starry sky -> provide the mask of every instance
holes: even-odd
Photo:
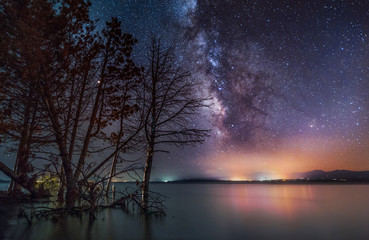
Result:
[[[214,99],[211,108],[200,113],[194,125],[212,129],[212,137],[204,144],[194,148],[172,149],[170,155],[158,155],[154,167],[154,179],[173,179],[187,177],[212,177],[224,179],[262,179],[286,177],[291,173],[319,169],[328,171],[338,169],[369,170],[369,35],[369,2],[362,0],[298,1],[294,0],[274,1],[198,1],[194,0],[152,1],[115,0],[107,1],[94,0],[91,11],[92,16],[101,20],[100,24],[112,16],[117,16],[123,23],[123,29],[133,34],[139,41],[135,51],[135,59],[139,62],[143,59],[144,49],[153,35],[161,37],[165,44],[174,46],[177,59],[191,70],[192,76],[202,83],[201,93],[205,92]]]
[[[323,0],[319,1],[275,0],[244,1],[226,0],[203,1],[189,0],[92,0],[91,15],[93,19],[99,19],[98,27],[102,27],[105,21],[116,15],[122,23],[124,31],[132,33],[139,41],[134,50],[135,61],[142,65],[146,48],[152,36],[160,37],[164,44],[174,46],[177,61],[183,64],[202,85],[197,94],[204,94],[213,98],[211,109],[204,109],[192,125],[212,130],[212,136],[203,145],[178,149],[169,146],[170,154],[157,155],[154,163],[153,180],[167,180],[196,177],[240,180],[252,179],[286,178],[292,173],[320,169],[328,171],[338,169],[369,170],[369,2],[362,0]]]

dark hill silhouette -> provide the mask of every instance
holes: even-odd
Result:
[[[315,170],[311,171],[298,173],[293,174],[293,178],[302,178],[312,180],[329,180],[338,179],[357,180],[369,180],[369,171],[358,171],[340,170],[330,171],[328,172],[320,170]]]

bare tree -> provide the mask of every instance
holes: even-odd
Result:
[[[107,22],[107,28],[103,30],[102,38],[100,42],[101,51],[96,68],[97,70],[97,78],[93,78],[98,86],[93,101],[91,108],[88,125],[83,141],[82,149],[81,150],[75,172],[74,177],[78,180],[85,164],[85,161],[91,141],[91,137],[98,137],[98,134],[102,133],[102,129],[120,119],[120,117],[125,118],[137,108],[133,104],[129,105],[127,98],[130,98],[128,92],[132,86],[134,81],[139,78],[141,69],[136,66],[130,57],[133,45],[138,41],[130,34],[122,33],[121,28],[121,23],[114,17],[111,22]],[[117,134],[113,134],[110,136],[116,138]],[[119,92],[125,93],[125,95],[119,94]],[[121,101],[117,100],[121,97]],[[126,103],[121,103],[125,101]],[[119,151],[119,149],[114,150]]]
[[[22,176],[32,171],[32,167],[29,163],[29,158],[31,155],[31,147],[33,143],[42,141],[39,136],[35,139],[35,132],[39,130],[41,119],[46,116],[45,111],[40,110],[42,107],[42,99],[37,88],[38,83],[42,77],[44,86],[46,82],[46,72],[51,69],[51,65],[57,63],[61,63],[53,66],[60,72],[65,65],[60,62],[61,56],[63,56],[63,50],[68,49],[67,42],[62,43],[63,31],[59,32],[54,26],[60,27],[64,31],[68,22],[68,17],[62,14],[51,18],[53,10],[53,4],[47,1],[41,1],[34,3],[19,0],[17,1],[1,1],[1,28],[3,33],[0,40],[4,45],[0,64],[2,81],[6,96],[0,104],[10,105],[7,123],[11,123],[9,128],[3,132],[14,141],[18,141],[16,161],[14,170],[16,174]],[[63,6],[72,12],[78,7],[78,3],[73,6]],[[51,52],[51,49],[55,50],[58,44],[64,45],[65,49]],[[19,184],[19,179],[12,179]],[[35,179],[31,178],[23,177],[23,179]],[[51,77],[56,79],[56,74]],[[26,185],[31,185],[30,181]],[[48,39],[44,39],[47,35]]]
[[[194,127],[193,120],[202,108],[207,107],[207,99],[202,96],[196,96],[196,84],[195,80],[191,78],[190,73],[181,69],[176,62],[171,48],[164,48],[159,39],[153,39],[147,57],[148,63],[145,72],[143,86],[144,90],[142,98],[144,103],[145,112],[144,121],[144,128],[146,143],[146,150],[147,154],[145,163],[142,187],[142,205],[144,209],[149,209],[149,184],[154,156],[158,152],[169,152],[163,147],[170,145],[181,146],[202,143],[209,134],[208,130],[201,129]]]
[[[109,164],[119,151],[126,151],[130,142],[139,131],[139,126],[129,131],[118,130],[116,135],[114,125],[133,115],[137,108],[132,102],[129,90],[139,78],[141,69],[136,66],[131,58],[132,46],[138,41],[132,35],[121,32],[119,20],[115,19],[108,23],[102,34],[95,31],[93,22],[88,18],[89,2],[82,1],[41,1],[19,0],[9,2],[0,0],[0,26],[4,33],[0,38],[0,42],[5,44],[0,61],[0,76],[8,83],[6,91],[1,83],[1,126],[11,122],[11,115],[16,116],[19,127],[18,134],[18,156],[15,164],[22,172],[0,166],[0,170],[6,172],[17,183],[21,183],[19,176],[26,174],[27,159],[35,143],[40,142],[47,143],[35,158],[48,161],[48,165],[53,165],[62,183],[60,195],[66,190],[66,203],[68,207],[74,206],[74,201],[79,194],[79,185],[84,183]],[[97,156],[99,152],[106,155],[95,168],[84,166],[89,155]],[[115,100],[120,97],[119,92],[126,92],[124,102]],[[6,104],[11,102],[12,106],[18,107],[10,113]],[[105,146],[100,144],[108,141],[118,143]],[[8,135],[13,134],[1,128],[1,133]],[[34,138],[40,131],[44,139]],[[29,176],[22,178],[29,181]],[[22,183],[22,187],[30,185]],[[43,169],[50,171],[47,166]],[[100,161],[95,157],[93,161]]]

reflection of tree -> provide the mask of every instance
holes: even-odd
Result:
[[[142,221],[143,221],[144,233],[144,239],[147,240],[151,240],[152,238],[151,221],[151,217],[146,215],[144,215]]]

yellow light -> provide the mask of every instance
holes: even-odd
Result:
[[[232,181],[248,181],[250,180],[245,178],[239,177],[233,177],[229,180]]]

